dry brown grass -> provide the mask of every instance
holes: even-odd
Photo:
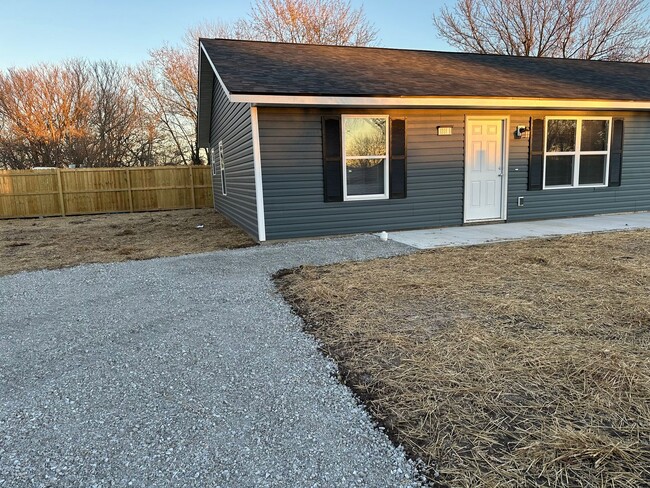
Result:
[[[650,231],[634,231],[431,251],[398,258],[299,269],[279,277],[277,284],[340,367],[344,379],[365,401],[370,411],[412,455],[425,461],[432,480],[438,470],[440,486],[544,486],[625,487],[650,486]]]
[[[255,244],[248,236],[212,209],[201,209],[143,213],[97,215],[77,217],[62,217],[16,220],[0,220],[0,275],[40,269],[53,269],[85,263],[110,262],[145,259],[243,247]],[[195,227],[200,224],[205,225],[201,230]]]

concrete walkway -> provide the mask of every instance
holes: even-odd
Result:
[[[62,270],[25,273],[0,278],[0,488],[29,486],[86,487],[413,487],[421,485],[412,463],[378,430],[348,389],[337,381],[334,365],[321,354],[315,341],[302,331],[302,322],[277,293],[269,275],[282,268],[404,254],[415,249],[368,235],[344,239],[324,239],[154,260],[80,266]]]
[[[447,246],[460,246],[473,245],[530,238],[535,238],[575,234],[622,230],[645,228],[650,228],[650,211],[628,214],[614,214],[574,218],[521,222],[452,227],[396,232],[389,233],[389,239],[420,249],[428,249]]]

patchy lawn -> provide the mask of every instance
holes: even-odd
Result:
[[[305,267],[278,275],[277,284],[287,299],[305,319],[310,331],[322,342],[325,352],[337,361],[344,381],[351,386],[397,442],[428,465],[428,475],[442,486],[650,486],[650,231],[632,231],[430,251],[397,258],[317,267]]]
[[[110,262],[145,259],[251,246],[255,243],[243,232],[212,209],[202,209],[124,214],[117,214],[13,220],[0,220],[0,276],[30,270],[59,268],[85,263]],[[204,225],[198,230],[197,225]]]

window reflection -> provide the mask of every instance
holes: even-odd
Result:
[[[553,120],[549,120],[547,128],[547,152],[571,152],[575,151],[576,143],[576,134],[577,120],[570,120],[557,119]]]

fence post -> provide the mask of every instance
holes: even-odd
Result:
[[[193,166],[194,165],[190,164],[188,166],[190,174],[190,184],[191,192],[192,208],[195,209],[196,207],[195,190],[194,185]]]
[[[126,166],[127,186],[128,190],[129,210],[132,214],[134,210],[133,205],[133,199],[131,182],[130,173],[130,168]]]
[[[61,170],[60,168],[56,168],[57,179],[58,185],[58,192],[60,208],[62,216],[65,217],[66,215],[65,206],[65,202],[63,194],[63,188],[62,183]]]

